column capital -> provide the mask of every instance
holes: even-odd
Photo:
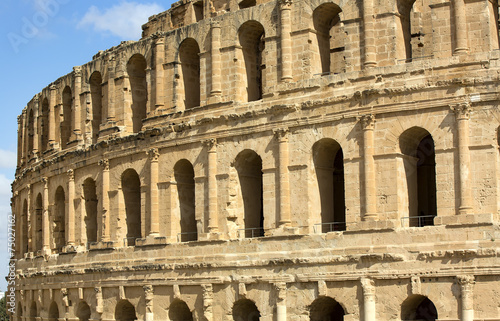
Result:
[[[71,169],[67,171],[67,174],[70,181],[74,181],[74,171],[75,170]]]
[[[293,3],[293,0],[281,0],[279,1],[281,9],[284,10],[290,10]]]
[[[82,75],[82,67],[80,66],[77,66],[73,67],[73,72],[75,77],[81,77]]]
[[[207,146],[209,150],[209,152],[216,152],[217,140],[214,138],[210,139],[208,139],[203,141],[203,145]]]
[[[374,280],[369,278],[361,278],[360,280],[364,295],[367,296],[376,294],[375,293],[375,289]]]
[[[42,177],[41,182],[44,184],[44,188],[47,188],[48,187],[48,183],[49,179],[46,177]]]
[[[210,23],[211,28],[221,28],[221,21],[219,20],[212,20]]]
[[[109,159],[101,159],[103,160],[99,160],[98,164],[103,167],[104,172],[105,171],[109,171],[110,167],[109,163]]]
[[[69,306],[68,292],[67,288],[61,288],[60,293],[61,291],[62,301],[63,303],[66,308]]]
[[[50,91],[56,91],[57,90],[57,86],[55,84],[51,84],[49,87]]]
[[[289,128],[278,128],[277,129],[273,129],[273,133],[280,143],[288,141]]]
[[[475,276],[473,275],[460,275],[456,276],[457,281],[461,287],[462,291],[471,291],[473,286],[475,283]]]
[[[27,184],[26,187],[28,194],[31,194],[32,190],[31,192],[31,184]]]
[[[450,105],[451,111],[452,109],[455,113],[457,120],[469,120],[471,111],[472,111],[471,106],[469,102],[461,102],[461,103]]]
[[[285,282],[279,282],[274,284],[275,288],[277,292],[277,296],[278,302],[283,302],[285,299],[286,301],[287,287],[287,283]]]
[[[160,154],[158,149],[156,148],[152,148],[147,151],[147,154],[150,158],[151,162],[158,162]]]
[[[375,119],[375,115],[371,114],[367,114],[359,117],[359,121],[361,122],[362,128],[364,130],[374,130]]]

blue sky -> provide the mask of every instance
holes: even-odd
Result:
[[[17,117],[32,97],[52,82],[64,75],[71,72],[73,67],[89,62],[98,51],[107,49],[126,40],[139,40],[141,32],[141,26],[152,15],[170,8],[172,0],[133,1],[85,0],[0,0],[0,62],[2,69],[0,80],[0,130],[2,134],[0,141],[0,290],[5,292],[6,284],[4,277],[8,272],[7,231],[7,218],[10,212],[11,184],[14,178],[17,150]]]

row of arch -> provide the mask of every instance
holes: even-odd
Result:
[[[433,225],[433,218],[437,215],[435,157],[434,142],[431,135],[425,129],[414,127],[404,132],[400,138],[401,150],[408,157],[404,158],[409,200],[409,226],[420,226]],[[345,180],[343,151],[339,143],[330,138],[323,138],[312,146],[312,155],[317,183],[321,221],[321,233],[346,230]],[[264,236],[264,209],[263,176],[262,159],[255,151],[247,149],[240,152],[235,158],[234,165],[237,175],[242,206],[243,225],[244,237],[255,237]],[[193,165],[187,159],[181,159],[174,165],[173,172],[176,215],[171,215],[171,220],[178,220],[178,242],[197,241],[199,231],[195,212],[196,204],[195,199],[200,196],[195,195],[195,177]],[[125,169],[121,175],[121,190],[126,222],[126,246],[134,246],[136,239],[146,237],[141,230],[143,216],[141,212],[144,205],[141,196],[141,180],[135,169]],[[42,250],[42,225],[44,206],[43,196],[40,192],[35,199],[35,211],[31,212],[31,226],[28,222],[28,203],[25,198],[22,207],[22,234],[23,253]],[[60,252],[66,244],[66,204],[69,203],[63,186],[58,186],[53,195],[53,209],[50,215],[50,248],[55,252]],[[87,178],[82,185],[85,215],[84,224],[87,242],[98,242],[98,203],[97,182],[92,178]],[[27,229],[36,227],[36,233]]]
[[[401,320],[418,320],[433,321],[438,319],[438,312],[433,302],[427,297],[420,295],[410,295],[401,305]],[[333,298],[326,296],[320,296],[309,305],[309,321],[343,321],[346,313],[342,305]],[[235,301],[232,307],[232,317],[234,321],[260,321],[261,314],[255,302],[249,299],[242,299]],[[170,305],[168,309],[169,320],[174,321],[195,321],[194,313],[190,309],[186,302],[176,298]],[[122,299],[116,304],[114,316],[116,321],[132,321],[137,320],[136,308],[128,300]],[[91,316],[91,310],[88,304],[84,301],[80,301],[76,308],[76,316],[79,321],[89,321]],[[49,309],[49,320],[58,320],[61,316],[56,302],[52,302]],[[29,316],[29,321],[34,321],[38,314],[37,304],[33,301],[30,307]],[[19,317],[22,317],[22,306],[19,306]]]
[[[343,26],[343,11],[339,5],[330,2],[321,4],[312,13],[313,26],[315,33],[318,59],[311,59],[311,63],[316,66],[314,74],[345,73],[346,60],[345,52],[348,45],[346,33]],[[265,27],[259,22],[251,20],[242,24],[238,31],[238,40],[243,57],[244,80],[241,85],[245,88],[244,95],[247,101],[261,100],[263,93],[263,71],[266,67],[265,46]],[[54,121],[57,140],[61,148],[66,148],[75,130],[73,100],[77,98],[69,85],[62,90],[62,107],[55,114],[63,115],[61,119],[49,119],[49,102],[46,97],[41,101],[40,117],[36,118],[33,109],[28,110],[26,124],[25,151],[32,151],[34,146],[35,127],[39,128],[41,153],[49,148],[49,122]],[[178,79],[174,82],[177,107],[181,110],[200,106],[200,47],[196,39],[186,38],[180,44],[176,53],[176,61],[179,66],[176,73]],[[127,61],[126,70],[130,84],[130,96],[131,133],[141,132],[143,120],[147,118],[147,103],[150,98],[152,84],[148,83],[146,70],[151,67],[143,55],[136,53]],[[414,54],[421,51],[421,41],[416,41],[415,37],[423,37],[424,34],[412,32],[412,24],[417,24],[414,17],[420,17],[417,13],[428,8],[414,1],[398,1],[397,7],[400,14],[400,23],[397,29],[401,29],[397,49],[402,52],[398,57],[411,60]],[[94,71],[88,80],[92,105],[92,144],[97,142],[101,125],[105,124],[108,118],[108,107],[104,100],[111,94],[100,71]],[[492,8],[492,26],[498,27],[495,19],[498,9]],[[498,48],[498,32],[496,32],[495,41],[494,48]]]

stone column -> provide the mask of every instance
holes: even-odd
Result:
[[[49,148],[55,148],[56,146],[55,130],[57,122],[56,121],[56,115],[55,111],[56,105],[56,101],[57,89],[55,85],[51,85],[50,88],[49,112],[49,129],[48,138]]]
[[[456,46],[454,50],[454,54],[457,55],[466,54],[468,51],[468,44],[467,23],[465,1],[463,0],[453,0],[454,15],[455,25],[455,34]]]
[[[33,117],[33,148],[32,153],[33,157],[37,157],[40,149],[39,146],[39,140],[40,142],[39,135],[39,105],[39,98],[37,95],[34,99],[34,105],[33,112],[34,110]]]
[[[365,211],[363,216],[363,220],[368,221],[378,220],[376,196],[376,184],[374,155],[374,126],[375,120],[374,115],[364,115],[361,119],[361,123],[363,131],[363,154],[364,176],[364,199]]]
[[[115,107],[114,103],[115,99],[115,63],[116,57],[111,55],[108,61],[108,76],[107,80],[108,84],[108,99],[107,118],[107,122],[111,122],[115,121]]]
[[[376,319],[375,290],[374,281],[370,279],[366,278],[361,278],[361,282],[363,293],[363,305],[364,317],[363,321],[375,321]]]
[[[41,179],[44,184],[43,208],[42,225],[43,241],[42,246],[42,250],[45,254],[49,254],[50,252],[50,232],[49,228],[50,224],[49,219],[49,197],[48,178],[45,177]]]
[[[287,321],[287,309],[286,302],[287,286],[285,282],[275,283],[275,287],[277,291],[277,297],[276,295],[277,301],[277,321]]]
[[[31,197],[32,193],[30,184],[28,184],[26,188],[27,190],[27,214],[28,226],[31,227],[31,238],[29,238],[28,237],[28,242],[29,252],[33,252],[34,253],[36,248],[35,245],[36,232],[35,225],[36,219],[33,219],[32,215],[33,213],[31,206]],[[28,234],[30,232],[28,227]]]
[[[79,140],[81,135],[81,105],[80,101],[81,87],[82,71],[80,66],[76,66],[78,67],[73,67],[74,75],[74,92],[73,107],[74,107],[72,115],[73,117],[73,133],[74,135],[73,140]]]
[[[163,109],[165,104],[165,96],[164,73],[163,66],[165,54],[165,40],[164,36],[160,36],[156,39],[155,46],[155,79],[156,83],[155,88],[156,88],[155,93],[155,110]]]
[[[373,0],[363,0],[363,25],[364,47],[364,68],[371,68],[377,66],[376,55],[376,50],[375,27],[375,20],[373,10]]]
[[[212,284],[204,284],[202,285],[203,295],[203,317],[204,315],[206,321],[212,321],[214,320],[213,315],[213,288]]]
[[[67,171],[68,177],[68,199],[67,224],[67,242],[66,242],[68,246],[73,246],[75,243],[75,211],[74,206],[75,188],[74,175],[74,171],[70,169]]]
[[[159,236],[159,212],[158,203],[159,199],[158,194],[159,161],[160,155],[158,149],[154,148],[149,150],[148,154],[150,158],[150,188],[149,192],[150,196],[150,219],[149,236]]]
[[[24,162],[27,163],[29,159],[28,150],[27,152],[28,136],[29,134],[27,128],[28,119],[27,118],[27,109],[24,109],[22,113],[23,124],[22,131],[22,135],[23,139],[21,143],[22,153]]]
[[[208,196],[208,233],[213,233],[218,232],[218,213],[217,202],[218,198],[217,183],[216,174],[217,176],[217,142],[214,138],[205,142],[208,147],[208,172],[207,174],[208,178],[207,182]]]
[[[154,319],[153,304],[154,294],[154,290],[152,285],[146,285],[142,287],[145,293],[145,305],[146,311],[144,321],[153,321]]]
[[[96,313],[102,315],[104,311],[104,309],[103,305],[104,305],[103,301],[102,288],[100,287],[95,287],[94,290],[95,291],[96,305],[95,304]]]
[[[101,233],[99,241],[106,242],[110,242],[109,219],[109,194],[108,196],[109,190],[109,179],[110,172],[109,161],[108,159],[104,159],[98,162],[102,167],[102,173],[101,180],[102,178],[101,187],[102,202],[101,219]]]
[[[461,315],[461,321],[474,321],[473,296],[473,287],[475,282],[474,279],[475,279],[473,275],[460,275],[462,276],[457,276],[457,280],[460,286],[461,292],[462,306]]]
[[[220,96],[222,91],[221,86],[221,56],[220,52],[221,40],[221,30],[220,21],[212,21],[211,26],[211,68],[212,80],[210,96]]]
[[[291,221],[290,206],[290,191],[289,172],[288,168],[289,164],[288,132],[287,127],[286,129],[278,129],[274,131],[275,135],[278,140],[279,148],[279,163],[278,167],[279,177],[279,195],[280,217],[279,226],[290,226]]]
[[[281,18],[281,58],[281,62],[282,69],[281,80],[284,82],[291,82],[293,77],[292,72],[292,55],[291,26],[291,12],[292,0],[280,0]]]
[[[472,197],[470,169],[469,133],[470,105],[467,103],[462,103],[454,107],[457,123],[458,149],[459,170],[460,190],[460,201],[459,214],[471,214],[473,209],[472,202]]]

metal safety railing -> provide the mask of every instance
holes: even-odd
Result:
[[[409,227],[417,227],[432,226],[434,225],[434,221],[435,215],[423,215],[419,216],[401,217],[401,222],[402,226]]]
[[[239,237],[242,238],[250,238],[263,237],[264,235],[264,228],[262,227],[259,227],[255,228],[250,228],[238,229]]]
[[[346,222],[326,222],[324,223],[320,223],[314,224],[314,233],[318,234],[319,233],[325,233],[337,231],[345,231],[346,229]]]

